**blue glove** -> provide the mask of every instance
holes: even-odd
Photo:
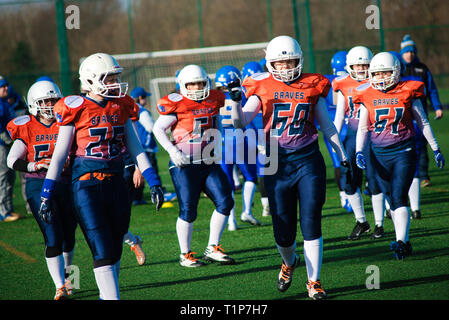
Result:
[[[156,204],[156,209],[158,212],[164,202],[164,192],[161,186],[157,185],[150,188],[151,192],[151,200],[153,204]]]
[[[39,214],[40,217],[45,223],[50,224],[52,223],[52,216],[50,204],[50,200],[46,198],[42,197],[41,198],[41,203],[38,214]]]
[[[438,168],[443,169],[443,168],[445,165],[445,160],[439,148],[437,151],[434,151],[435,159],[436,163]]]
[[[356,163],[359,168],[363,170],[367,169],[366,168],[366,162],[364,156],[362,152],[357,152],[356,155]]]

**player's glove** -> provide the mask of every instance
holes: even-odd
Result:
[[[356,163],[359,168],[363,170],[367,169],[366,168],[366,163],[365,158],[362,152],[360,152],[360,151],[356,153]]]
[[[438,150],[434,151],[435,159],[436,163],[438,168],[443,169],[445,165],[445,160],[439,148]]]
[[[33,171],[35,172],[43,170],[47,170],[49,167],[51,160],[52,159],[43,159],[41,160],[33,163]]]
[[[241,101],[242,97],[242,90],[240,84],[240,80],[236,80],[227,84],[227,88],[230,96],[233,101],[237,102]]]
[[[181,151],[175,146],[174,145],[167,150],[173,163],[174,163],[176,167],[182,167],[190,163],[190,158]]]
[[[345,160],[347,161],[342,161],[340,164],[340,171],[341,175],[345,177],[346,181],[346,184],[352,184],[353,175],[351,166],[349,162],[349,161]]]
[[[40,217],[45,223],[50,224],[52,221],[52,215],[51,211],[50,200],[46,198],[42,197],[41,198],[41,202],[38,214],[39,214]]]
[[[151,187],[151,199],[152,203],[156,205],[156,209],[158,212],[164,202],[164,192],[161,186],[160,185],[156,185],[156,186]]]

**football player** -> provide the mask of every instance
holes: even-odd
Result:
[[[111,55],[103,53],[95,53],[86,58],[80,65],[79,72],[82,88],[88,93],[84,96],[74,95],[63,98],[53,108],[59,128],[58,140],[41,192],[42,201],[39,213],[44,220],[48,220],[52,214],[50,201],[55,191],[55,182],[59,177],[69,150],[73,147],[75,153],[72,168],[72,188],[75,207],[79,223],[92,254],[95,279],[100,292],[100,299],[111,300],[120,298],[118,280],[123,239],[128,230],[130,218],[130,206],[127,187],[123,177],[124,163],[122,157],[125,152],[129,152],[151,188],[151,197],[158,211],[163,202],[163,194],[160,181],[150,163],[136,135],[132,122],[138,118],[137,107],[132,98],[126,95],[128,84],[120,81],[120,76],[123,70]]]
[[[394,257],[401,260],[411,254],[412,248],[409,238],[409,232],[410,214],[407,206],[408,194],[416,168],[417,157],[415,149],[416,145],[414,139],[415,132],[412,120],[415,119],[423,134],[434,152],[437,165],[441,170],[446,163],[441,152],[421,103],[420,98],[424,97],[424,83],[416,81],[400,81],[400,63],[396,57],[388,52],[381,52],[374,56],[369,67],[369,82],[357,87],[353,94],[353,104],[360,104],[360,116],[356,141],[356,163],[362,169],[366,168],[366,159],[363,153],[369,131],[370,135],[372,154],[372,164],[375,168],[377,181],[391,206],[391,213],[397,240],[392,242],[390,246],[394,253]]]
[[[347,133],[344,142],[344,146],[349,158],[354,173],[352,181],[347,181],[342,176],[341,184],[345,192],[350,203],[356,219],[356,224],[348,238],[350,240],[358,240],[366,232],[371,230],[365,214],[362,194],[360,189],[363,177],[363,171],[358,168],[355,162],[356,158],[355,149],[356,137],[359,115],[358,105],[355,105],[352,101],[352,95],[355,88],[368,81],[368,72],[369,64],[373,56],[371,50],[363,46],[355,46],[347,53],[346,66],[347,74],[333,80],[332,84],[334,92],[338,93],[336,114],[334,122],[338,132],[340,132],[346,117],[348,121]],[[376,225],[373,234],[373,238],[381,238],[384,234],[383,224],[384,208],[384,196],[377,184],[372,166],[368,162],[366,173],[368,184],[372,199],[372,204]],[[370,156],[370,148],[367,144],[365,151],[365,157],[369,162]]]
[[[26,197],[33,215],[39,226],[44,238],[47,267],[56,288],[55,300],[65,299],[72,291],[68,277],[74,252],[76,223],[74,210],[72,205],[70,168],[65,167],[59,179],[55,182],[56,187],[52,201],[53,218],[51,223],[44,221],[38,213],[41,201],[40,194],[46,173],[57,141],[59,128],[56,124],[53,112],[54,105],[62,96],[58,87],[54,82],[46,81],[38,81],[31,86],[27,95],[28,108],[30,115],[19,116],[7,124],[7,129],[14,142],[8,155],[7,163],[10,168],[26,173]]]
[[[261,196],[261,202],[263,210],[262,212],[262,216],[271,216],[270,211],[268,196],[267,196],[264,184],[263,166],[261,162],[263,162],[266,151],[263,145],[258,144],[259,139],[257,138],[257,150],[258,154],[257,159],[257,173],[259,180],[259,189]],[[242,69],[242,80],[256,73],[264,72],[264,69],[260,63],[253,61],[245,63]],[[263,130],[262,112],[260,111],[252,122],[252,126],[253,125],[256,131],[256,138],[258,136],[259,130]]]
[[[159,100],[157,106],[160,116],[154,125],[153,132],[160,145],[170,154],[169,170],[178,199],[180,210],[176,225],[176,229],[180,248],[180,265],[184,267],[201,267],[205,263],[194,256],[195,252],[191,252],[191,242],[193,231],[193,224],[196,219],[199,199],[202,192],[206,194],[208,198],[212,200],[216,208],[211,215],[209,240],[203,256],[204,260],[226,264],[231,264],[235,261],[223,251],[220,241],[230,213],[234,205],[230,183],[220,166],[216,163],[219,159],[214,154],[214,148],[221,145],[221,141],[210,141],[211,135],[218,139],[220,135],[217,131],[217,117],[225,102],[225,95],[217,90],[211,90],[209,78],[202,67],[195,65],[187,65],[180,72],[177,79],[181,93],[172,93]],[[174,141],[170,140],[166,132],[170,128]]]
[[[235,134],[236,132],[232,124],[231,113],[231,107],[229,103],[231,100],[227,91],[227,84],[234,81],[241,81],[242,77],[240,71],[234,66],[228,65],[219,69],[215,74],[215,85],[217,89],[225,94],[225,106],[219,109],[218,125],[222,136],[223,143],[221,167],[226,174],[233,190],[235,189],[233,174],[233,170],[236,166],[243,175],[245,180],[242,190],[242,197],[243,207],[240,220],[255,225],[262,224],[253,216],[251,211],[257,182],[257,163],[249,163],[249,154],[256,155],[256,135],[255,128],[250,124],[244,131],[248,130],[249,135],[245,134],[244,139],[238,139]],[[235,219],[235,206],[231,211],[228,222],[228,230],[232,231],[237,230],[238,226]],[[240,128],[237,132],[243,132]]]
[[[326,182],[326,170],[324,161],[318,146],[318,133],[314,123],[315,118],[341,160],[342,174],[350,175],[350,166],[345,152],[335,127],[329,117],[325,100],[331,86],[329,81],[321,74],[302,73],[303,59],[302,51],[297,41],[289,36],[278,36],[270,41],[266,49],[266,65],[269,72],[256,74],[245,79],[243,83],[243,90],[248,100],[243,109],[240,104],[241,96],[241,87],[228,85],[231,98],[236,102],[232,109],[232,116],[235,127],[244,127],[254,119],[261,108],[263,113],[263,124],[268,143],[278,144],[278,170],[271,175],[265,174],[265,185],[269,199],[272,217],[275,242],[283,261],[277,280],[278,291],[284,292],[291,286],[293,273],[299,262],[299,257],[296,253],[297,215],[298,200],[300,209],[299,221],[304,240],[304,254],[308,278],[307,287],[309,296],[313,299],[323,299],[327,295],[320,282],[320,272],[322,259],[323,243],[321,228],[321,211],[325,200]]]

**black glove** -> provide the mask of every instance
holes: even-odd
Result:
[[[156,185],[156,186],[151,187],[151,200],[153,204],[156,204],[156,209],[158,212],[164,202],[164,192],[161,186],[160,185]]]
[[[350,161],[342,161],[340,164],[340,172],[342,176],[345,176],[346,180],[346,184],[352,184],[353,175],[351,166],[349,162]]]
[[[240,80],[236,80],[227,84],[227,88],[230,96],[233,101],[237,102],[241,101],[242,97],[242,90],[240,84]]]
[[[41,203],[38,214],[43,221],[48,224],[51,224],[52,220],[52,215],[51,211],[50,200],[46,198],[42,197],[41,198]]]

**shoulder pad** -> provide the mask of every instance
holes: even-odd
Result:
[[[29,115],[23,115],[18,117],[13,120],[13,123],[18,126],[23,125],[29,122],[30,120],[31,122],[31,119]]]
[[[183,98],[184,97],[180,94],[176,93],[173,93],[169,94],[167,98],[172,102],[178,102],[182,100]]]
[[[356,88],[357,91],[363,91],[370,87],[370,83],[368,82],[366,83],[365,83],[361,85]]]
[[[70,108],[77,108],[83,104],[84,100],[84,98],[80,96],[76,95],[72,95],[64,98],[64,104]]]
[[[262,80],[268,78],[270,74],[269,72],[264,72],[262,73],[255,73],[252,75],[250,77],[255,80]]]
[[[339,76],[334,79],[336,81],[340,81],[347,78],[349,75],[350,74],[346,74]]]

